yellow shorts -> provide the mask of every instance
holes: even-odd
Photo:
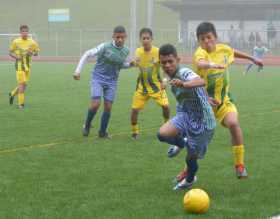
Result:
[[[16,71],[16,75],[17,81],[19,84],[23,83],[27,83],[29,81],[30,77],[30,71]]]
[[[215,114],[215,116],[218,121],[218,122],[222,123],[222,122],[227,114],[231,112],[235,112],[238,113],[236,106],[229,100],[231,99],[226,99],[224,103],[218,108],[213,108],[213,110]]]
[[[155,100],[158,105],[163,106],[168,106],[169,104],[166,92],[165,90],[161,90],[161,91],[154,93],[143,94],[143,93],[139,91],[135,91],[133,98],[132,107],[134,109],[143,109],[146,103],[151,98]]]

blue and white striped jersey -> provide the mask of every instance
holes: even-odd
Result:
[[[92,49],[85,52],[83,56],[82,56],[78,65],[75,72],[80,73],[83,66],[87,60],[88,58],[92,58],[97,57],[96,65],[94,67],[92,71],[92,78],[95,79],[107,82],[113,82],[117,81],[119,74],[119,72],[121,68],[125,68],[129,66],[129,63],[127,62],[127,58],[129,54],[129,49],[126,47],[118,47],[113,43],[115,42],[110,42],[108,43],[103,43],[96,47]]]
[[[177,101],[177,105],[176,110],[179,113],[183,112],[188,114],[189,122],[191,126],[190,128],[195,132],[198,132],[204,129],[210,130],[215,128],[216,124],[214,114],[211,105],[209,104],[207,95],[204,87],[198,87],[189,89],[180,87],[172,86],[171,89]],[[183,67],[179,67],[175,75],[172,79],[179,79],[183,81],[189,81],[199,77],[196,73],[194,73],[191,69]]]

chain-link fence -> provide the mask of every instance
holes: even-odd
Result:
[[[86,50],[96,46],[100,43],[112,40],[112,30],[102,29],[62,29],[60,30],[38,30],[32,33],[32,37],[38,41],[41,49],[40,56],[66,57],[78,57]],[[219,41],[224,42],[230,45],[234,48],[242,50],[242,51],[251,52],[256,43],[259,42],[270,50],[272,54],[280,55],[280,29],[272,32],[268,31],[244,31],[218,30]],[[158,46],[164,43],[171,43],[175,45],[180,53],[191,55],[197,47],[197,40],[194,32],[189,32],[186,39],[180,39],[178,30],[172,29],[161,29],[159,30],[154,30],[154,44]],[[6,33],[3,35],[0,34],[0,54],[1,56],[9,54],[8,53],[10,41],[16,36],[12,35],[17,32],[13,32],[10,34]],[[127,46],[129,46],[130,41],[128,35]]]

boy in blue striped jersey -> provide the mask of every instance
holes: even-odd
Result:
[[[177,52],[174,46],[169,44],[161,46],[159,53],[161,66],[164,71],[170,78],[171,89],[177,101],[176,116],[160,127],[158,134],[158,139],[169,144],[174,145],[169,152],[169,156],[175,156],[182,148],[186,147],[188,153],[186,157],[187,173],[186,177],[173,188],[176,190],[186,188],[190,188],[197,178],[195,176],[198,169],[197,159],[202,159],[207,150],[207,147],[213,137],[215,126],[216,126],[214,114],[210,105],[208,99],[205,89],[204,90],[205,81],[196,74],[191,69],[179,66],[179,57],[177,56]]]
[[[99,108],[102,95],[104,100],[104,110],[101,119],[101,123],[99,131],[99,137],[104,138],[109,138],[107,130],[108,125],[111,113],[112,105],[114,100],[117,87],[117,82],[119,74],[121,68],[125,68],[129,67],[133,64],[129,62],[128,63],[127,58],[129,54],[129,49],[124,46],[125,40],[127,35],[124,26],[118,26],[114,28],[113,35],[113,42],[103,43],[98,46],[97,47],[87,51],[84,54],[81,58],[73,76],[75,80],[80,80],[80,73],[84,64],[85,64],[88,58],[92,58],[97,57],[96,64],[92,71],[91,90],[91,101],[83,128],[83,135],[88,136],[90,131],[91,123]]]

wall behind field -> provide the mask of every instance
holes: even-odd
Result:
[[[79,1],[75,0],[65,0],[61,1],[49,0],[4,0],[0,0],[1,5],[0,12],[0,31],[9,30],[17,30],[19,25],[24,23],[29,25],[35,31],[38,29],[51,28],[55,29],[60,28],[71,29],[75,28],[104,29],[110,29],[119,24],[129,27],[130,21],[130,0],[83,0]],[[177,21],[178,15],[157,3],[155,2],[155,17],[154,27],[159,28],[172,28],[177,27]],[[70,8],[70,22],[51,24],[48,23],[48,8]],[[146,25],[146,10],[146,0],[138,0],[138,27]]]

